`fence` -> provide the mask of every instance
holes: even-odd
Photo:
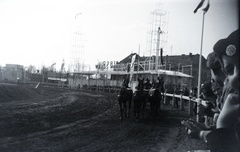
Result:
[[[192,98],[188,96],[178,95],[174,94],[164,93],[163,96],[164,94],[164,99],[163,103],[165,104],[167,103],[166,99],[167,101],[167,97],[171,97],[172,98],[171,103],[172,106],[175,107],[175,105],[178,101],[175,99],[179,98],[180,100],[180,106],[179,106],[181,110],[184,110],[184,99],[186,102],[187,100],[189,104],[188,105],[188,111],[189,115],[193,115],[193,107],[194,109],[193,104],[196,103],[197,105],[197,113],[198,115],[200,105],[207,106],[206,101],[200,99]],[[198,116],[199,117],[197,114],[197,120],[199,119]]]
[[[200,105],[207,107],[206,101],[200,99],[192,98],[188,96],[173,94],[167,93],[163,93],[164,99],[163,104],[168,104],[168,101],[170,105],[174,107],[180,103],[180,104],[181,105],[176,107],[182,109],[180,110],[185,110],[184,107],[185,102],[187,101],[188,103],[188,113],[189,115],[193,115],[194,103],[198,104],[197,105],[197,120],[199,120],[199,114],[198,116],[199,110]],[[114,93],[118,94],[120,90],[120,87],[116,86],[115,87],[111,86],[99,86],[93,85],[89,86],[85,85],[84,87],[83,85],[83,89],[87,89],[93,91],[103,92],[110,93]]]
[[[163,104],[169,104],[174,107],[180,108],[181,110],[185,110],[184,107],[185,102],[188,101],[188,113],[189,115],[193,115],[194,103],[198,104],[197,105],[197,121],[199,121],[199,113],[200,105],[207,106],[206,101],[200,99],[192,98],[188,96],[185,96],[181,94],[180,95],[176,94],[172,94],[168,93],[164,92],[166,93],[163,93],[164,99]],[[81,87],[80,86],[75,89],[82,89],[86,90],[102,92],[109,93],[114,93],[119,94],[121,87],[117,86],[110,86],[92,85],[88,85],[86,84]],[[42,85],[54,86],[59,87],[59,84],[42,83]],[[67,85],[61,85],[61,87],[70,87]],[[180,106],[178,106],[178,103],[180,103]],[[71,90],[71,87],[70,88]]]
[[[120,91],[121,87],[117,86],[102,86],[98,85],[97,87],[97,85],[93,85],[87,86],[88,85],[83,85],[83,89],[85,89],[93,91],[103,92],[110,93],[114,93],[118,94]]]

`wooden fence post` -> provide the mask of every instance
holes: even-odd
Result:
[[[172,102],[172,106],[175,107],[175,94],[173,94]]]
[[[193,100],[192,102],[191,98],[189,98],[189,115],[192,116],[193,114]]]
[[[181,93],[180,102],[180,109],[183,110],[184,110],[184,105],[182,96],[183,96]]]
[[[162,103],[166,104],[166,92],[164,92],[163,96],[164,94],[164,102]]]
[[[201,99],[199,98],[197,98],[197,114],[196,121],[199,122],[200,121],[200,117],[199,113],[200,109]]]

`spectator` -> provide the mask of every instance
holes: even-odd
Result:
[[[240,117],[239,104],[240,106],[239,99],[239,41],[239,30],[236,30],[227,37],[226,39],[222,39],[217,42],[214,47],[214,51],[218,56],[222,65],[222,67],[226,74],[226,78],[224,82],[224,87],[222,97],[222,109],[218,118],[217,121],[216,129],[212,131],[201,131],[205,128],[200,124],[187,121],[183,121],[182,124],[191,130],[190,131],[189,134],[195,138],[201,138],[208,142],[211,151],[221,151],[240,152]],[[223,93],[228,91],[229,89],[235,89],[234,93]]]
[[[209,126],[208,121],[210,121],[210,122],[215,124],[217,122],[213,122],[213,118],[216,111],[217,112],[219,111],[215,110],[216,104],[216,96],[213,92],[212,90],[211,83],[210,81],[204,83],[201,89],[202,89],[202,94],[204,98],[206,101],[207,106],[206,107],[204,110],[205,121],[205,125],[208,126]],[[211,125],[213,125],[212,123]]]
[[[223,72],[221,68],[221,64],[219,60],[218,55],[215,53],[213,52],[209,54],[207,58],[207,67],[211,68],[210,69],[211,75],[211,83],[212,89],[217,98],[216,101],[216,110],[217,110],[214,116],[214,120],[212,121],[216,122],[217,119],[221,110],[222,105],[221,104],[221,99],[223,87],[223,83],[226,77],[225,73]]]
[[[177,86],[176,86],[174,90],[174,94],[179,95],[180,93],[180,89],[179,88],[181,87]],[[179,98],[175,98],[175,102],[174,100],[176,107],[177,109],[179,107],[178,100],[179,102]]]
[[[197,89],[198,91],[197,87],[193,87],[192,90],[192,96],[194,100],[197,98]],[[193,110],[195,117],[197,114],[197,104],[198,103],[194,102],[194,106]]]
[[[189,91],[187,87],[186,88],[185,86],[183,95],[185,96],[189,96]]]
[[[184,87],[184,90],[183,95],[185,96],[189,96],[189,91],[187,87]],[[187,101],[189,100],[184,100],[184,104],[187,105]]]
[[[235,99],[232,103],[228,103],[227,102],[228,106],[225,106],[225,101],[226,102],[229,101],[230,97],[232,98],[238,96],[239,96],[239,30],[237,30],[232,33],[225,39],[222,39],[217,42],[214,47],[214,51],[219,55],[219,58],[222,64],[223,69],[226,73],[227,77],[225,81],[225,85],[229,87],[222,91],[224,96],[224,93],[228,94],[226,98],[222,98],[224,105],[223,103],[223,108],[225,107],[223,114],[222,112],[219,117],[222,116],[222,117],[226,117],[228,116],[225,112],[230,110],[232,113],[234,109],[230,109],[229,104],[233,104],[233,108],[234,108],[235,103],[238,107],[239,105],[239,100],[237,100],[234,103]],[[230,128],[238,121],[239,115],[239,107],[236,110],[236,114],[232,117],[229,119],[221,119],[221,121],[218,121],[218,128],[230,127]],[[234,89],[234,92],[228,92],[229,88]]]

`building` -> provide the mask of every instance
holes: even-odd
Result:
[[[132,53],[120,61],[109,65],[106,61],[98,64],[95,71],[87,71],[73,72],[73,77],[69,78],[68,76],[69,84],[70,86],[74,87],[86,85],[91,86],[91,85],[102,86],[121,86],[123,79],[127,77],[131,79],[130,87],[134,89],[137,84],[137,77],[147,78],[151,81],[155,81],[158,76],[163,78],[166,88],[170,88],[167,90],[171,90],[177,87],[183,88],[186,87],[190,89],[192,86],[197,88],[198,84],[199,54],[194,55],[190,53],[189,55],[183,55],[165,56],[158,58],[158,65],[156,68],[156,57],[154,56],[149,57],[143,56],[142,57],[135,53]],[[201,83],[210,80],[210,70],[206,66],[206,60],[202,55],[202,76]],[[98,78],[93,78],[92,75],[102,75]],[[83,76],[87,76],[87,79],[83,79]],[[106,76],[110,74],[110,77]]]
[[[1,78],[2,80],[12,82],[19,82],[17,81],[23,82],[24,78],[24,67],[22,65],[14,64],[6,64],[6,66],[4,67],[2,67],[1,72],[1,76],[2,74]]]
[[[137,72],[146,71],[153,71],[157,69],[160,70],[169,71],[173,71],[190,75],[194,78],[191,79],[191,85],[196,87],[198,84],[199,64],[199,56],[201,55],[197,54],[193,55],[194,54],[190,53],[187,55],[184,54],[180,55],[167,56],[159,57],[158,60],[158,66],[156,69],[156,56],[146,57],[142,57],[135,53],[133,53],[128,56],[115,65],[114,70],[115,71],[128,71],[130,68],[131,61],[133,56],[136,55],[134,65],[134,71],[139,71]],[[202,55],[201,76],[201,83],[203,83],[210,80],[210,70],[206,65],[206,60]],[[164,64],[159,64],[162,62]]]
[[[193,86],[197,86],[198,85],[199,67],[199,59],[200,55],[198,54],[194,55],[191,53],[188,54],[190,55],[181,54],[183,55],[175,56],[165,56],[162,58],[166,61],[165,62],[166,67],[164,68],[174,71],[180,71],[186,74],[192,75],[193,77],[193,83],[192,81]],[[211,75],[210,70],[206,65],[206,59],[202,56],[201,74],[201,83],[205,83],[203,82],[208,81],[211,79]]]

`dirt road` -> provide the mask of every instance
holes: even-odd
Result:
[[[116,98],[117,94],[111,94],[61,89],[57,88],[43,87],[41,91],[32,88],[28,86],[0,85],[0,150],[1,152],[22,151],[26,152],[45,151],[49,152],[58,151],[82,151],[86,152],[99,151],[150,151],[173,152],[185,152],[189,150],[207,149],[206,145],[199,141],[193,139],[189,139],[180,124],[180,120],[189,118],[187,112],[179,110],[168,105],[162,105],[161,110],[160,117],[154,118],[148,115],[149,111],[146,109],[147,118],[136,123],[132,113],[131,118],[120,121],[119,108]]]

